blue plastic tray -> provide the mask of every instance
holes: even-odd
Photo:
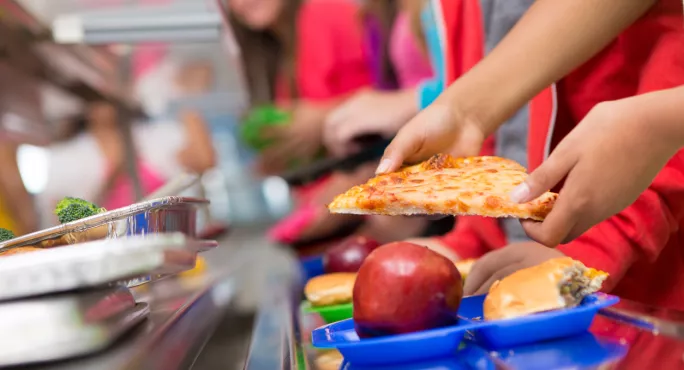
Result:
[[[304,258],[300,260],[302,271],[303,269],[305,281],[307,281],[312,278],[320,275],[324,274],[324,272],[322,256],[315,256],[311,257]]]
[[[319,348],[337,348],[346,360],[356,366],[368,365],[409,363],[428,359],[443,358],[455,354],[467,331],[481,325],[462,321],[457,325],[441,328],[406,334],[360,340],[354,328],[353,318],[321,327],[312,332],[312,344]]]
[[[377,365],[358,365],[345,360],[341,366],[341,370],[493,370],[497,369],[495,361],[489,353],[483,349],[474,345],[469,344],[463,346],[453,353],[448,357],[437,359],[430,359],[425,361],[408,363]]]
[[[581,305],[574,308],[540,313],[519,318],[503,320],[482,321],[484,296],[467,297],[463,299],[458,314],[461,319],[457,325],[414,333],[360,340],[354,329],[353,319],[345,320],[318,328],[312,332],[312,343],[315,347],[326,348],[337,348],[347,361],[357,366],[379,364],[406,363],[446,357],[455,354],[466,334],[475,344],[490,349],[507,348],[554,339],[568,337],[586,332],[591,324],[595,315],[600,309],[617,303],[619,298],[601,293],[597,293],[585,298]]]
[[[500,361],[509,368],[531,370],[594,368],[601,365],[619,360],[627,354],[628,346],[617,341],[604,338],[598,338],[590,333],[584,333],[572,337],[523,346],[514,347],[495,352]]]
[[[499,320],[488,322],[493,325],[478,326],[471,332],[473,340],[478,344],[490,349],[502,348],[571,336],[586,332],[590,326],[597,312],[601,309],[615,304],[619,301],[618,297],[601,293],[597,293],[586,297],[579,306],[573,308],[544,312],[513,319]],[[483,304],[485,295],[463,298],[458,314],[473,324],[481,322],[483,315]]]
[[[470,343],[448,357],[437,359],[431,359],[419,362],[375,366],[371,365],[358,365],[347,361],[342,365],[341,370],[443,370],[480,369],[487,370],[501,368],[532,370],[567,369],[581,369],[594,368],[609,363],[613,363],[623,358],[627,354],[628,346],[611,339],[596,337],[590,333],[584,333],[576,336],[535,344],[513,347],[492,352]]]

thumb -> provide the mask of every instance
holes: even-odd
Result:
[[[424,145],[425,137],[423,133],[418,133],[411,130],[411,126],[408,125],[401,129],[386,149],[376,171],[376,174],[381,174],[395,171],[399,169],[406,159],[409,159],[417,154]]]
[[[524,182],[511,191],[510,196],[511,200],[518,203],[525,203],[535,199],[554,187],[568,174],[576,162],[575,157],[568,153],[566,154],[556,151],[554,151],[539,167],[532,172]]]

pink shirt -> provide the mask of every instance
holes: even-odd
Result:
[[[433,76],[433,71],[429,60],[425,52],[421,48],[411,28],[410,18],[408,12],[402,12],[397,15],[392,32],[389,47],[390,58],[396,72],[399,84],[401,88],[409,88],[417,86],[420,82]]]
[[[372,84],[372,76],[364,42],[363,26],[357,2],[346,0],[307,0],[301,6],[297,19],[296,81],[299,98],[314,101],[322,101],[342,97]],[[285,103],[290,99],[286,81],[280,79],[276,86],[276,99],[281,103]]]

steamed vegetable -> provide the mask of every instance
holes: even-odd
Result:
[[[9,240],[15,238],[15,234],[10,230],[4,228],[0,228],[0,242],[4,242]]]
[[[66,197],[57,204],[55,210],[55,214],[58,216],[59,222],[63,224],[95,215],[106,211],[105,209],[82,199],[70,197]]]

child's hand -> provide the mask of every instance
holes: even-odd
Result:
[[[595,107],[570,134],[561,141],[546,161],[530,175],[526,182],[510,195],[518,201],[524,202],[534,199],[566,178],[562,189],[553,209],[543,222],[524,221],[523,226],[530,237],[548,246],[553,246],[570,241],[580,235],[594,225],[619,212],[637,199],[684,142],[681,120],[683,87],[600,104]]]
[[[464,296],[486,294],[493,283],[519,270],[537,265],[547,260],[564,256],[564,254],[555,249],[549,248],[534,242],[525,242],[519,243],[511,244],[501,249],[488,253],[476,262],[466,280],[464,288]]]
[[[431,250],[436,252],[448,258],[454,262],[456,262],[460,260],[459,256],[452,250],[450,249],[436,238],[431,238],[419,238],[404,240],[407,242],[415,244],[424,246]]]
[[[294,162],[303,165],[313,160],[321,148],[321,133],[323,120],[328,110],[327,107],[304,102],[300,102],[293,112],[291,124],[269,127],[263,130],[263,137],[268,140],[273,140],[274,144],[262,153],[260,160],[262,170],[267,173],[279,173],[285,170]]]
[[[325,145],[330,152],[337,156],[349,156],[359,149],[353,141],[356,137],[369,134],[378,134],[391,137],[412,117],[417,113],[418,109],[414,90],[408,90],[397,92],[381,92],[369,90],[358,93],[352,97],[329,114],[326,119],[323,136]]]
[[[401,129],[386,150],[376,173],[385,173],[397,170],[404,162],[415,163],[426,159],[434,154],[447,153],[460,157],[478,155],[486,135],[476,121],[467,117],[460,112],[456,104],[448,104],[448,100],[442,101],[438,100],[420,113]]]

